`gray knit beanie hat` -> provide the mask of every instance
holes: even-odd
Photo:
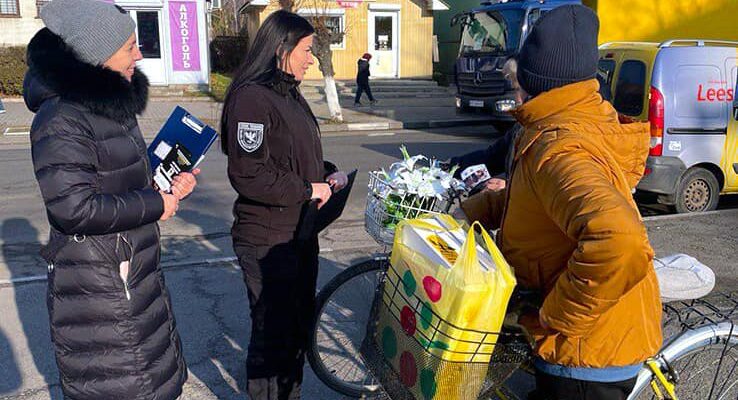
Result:
[[[47,28],[60,37],[75,53],[82,61],[94,65],[101,65],[120,49],[135,31],[135,22],[123,9],[110,3],[96,0],[53,0],[41,9],[40,16]]]

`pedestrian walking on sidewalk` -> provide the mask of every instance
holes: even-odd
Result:
[[[357,86],[357,90],[354,105],[359,106],[363,105],[360,102],[363,92],[366,92],[372,106],[373,105],[377,104],[377,100],[373,97],[369,83],[370,71],[370,62],[372,55],[366,52],[358,61],[357,76],[356,80]]]
[[[334,165],[324,161],[318,123],[298,88],[306,72],[314,62],[311,52],[314,29],[302,16],[285,11],[276,11],[267,18],[256,34],[253,44],[234,77],[225,99],[221,130],[222,149],[228,157],[228,177],[238,196],[234,206],[235,219],[232,230],[234,249],[243,272],[248,294],[252,324],[247,360],[247,393],[252,400],[300,399],[304,362],[314,315],[319,246],[317,234],[309,231],[306,235],[300,230],[311,200],[318,201],[318,206],[324,205],[331,196],[331,189],[340,190],[348,183],[346,174],[338,171]]]
[[[192,191],[196,183],[194,175],[186,173],[175,178],[172,194],[157,192],[153,187],[146,147],[135,116],[142,113],[147,104],[148,80],[134,65],[142,57],[136,43],[135,23],[123,9],[115,5],[94,0],[54,0],[40,10],[40,17],[45,25],[32,39],[28,46],[29,69],[24,82],[24,98],[27,106],[35,115],[30,134],[34,170],[45,205],[50,228],[49,243],[40,251],[49,265],[47,301],[51,332],[64,398],[79,400],[126,399],[174,400],[180,396],[187,372],[170,300],[159,263],[160,245],[157,221],[165,221],[175,214],[180,200]]]
[[[497,238],[505,258],[515,270],[519,285],[539,292],[544,300],[538,313],[525,314],[519,321],[535,338],[536,391],[527,397],[531,400],[624,400],[629,396],[644,361],[656,354],[662,343],[660,294],[653,262],[654,253],[649,243],[646,230],[631,192],[642,177],[649,148],[649,125],[645,123],[622,124],[614,107],[600,96],[597,79],[599,21],[593,11],[585,6],[559,6],[536,21],[518,56],[518,79],[526,101],[512,112],[524,130],[516,143],[509,185],[500,192],[486,191],[470,198],[461,206],[469,220],[482,222],[489,229],[501,228]]]

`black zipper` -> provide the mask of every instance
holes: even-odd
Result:
[[[125,236],[120,233],[117,234],[119,240],[121,240],[128,246],[130,250],[130,254],[124,262],[128,262],[128,269],[127,273],[125,277],[119,273],[121,279],[124,287],[125,297],[126,295],[127,300],[131,301],[131,292],[130,294],[128,279],[130,275],[130,271],[133,265],[133,261],[134,253],[133,247]],[[120,273],[120,264],[119,266],[119,271]]]

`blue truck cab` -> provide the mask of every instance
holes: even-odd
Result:
[[[462,23],[459,53],[455,65],[455,81],[457,89],[456,102],[457,111],[463,113],[478,110],[486,113],[501,123],[509,122],[514,119],[507,112],[516,106],[511,86],[504,77],[501,69],[508,58],[518,53],[522,44],[536,20],[549,11],[559,6],[573,4],[582,4],[580,0],[498,0],[482,2],[480,7],[456,16],[452,24]]]

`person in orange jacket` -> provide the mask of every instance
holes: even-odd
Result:
[[[499,228],[498,243],[506,259],[515,270],[519,285],[539,291],[544,300],[538,315],[525,315],[520,321],[536,338],[535,361],[537,390],[528,398],[538,400],[605,400],[626,399],[633,386],[642,363],[657,352],[662,342],[659,289],[652,261],[654,256],[645,228],[631,192],[643,174],[649,146],[649,126],[643,123],[621,124],[614,108],[600,96],[596,75],[598,58],[597,41],[599,23],[595,13],[583,6],[560,6],[537,21],[518,57],[518,78],[528,100],[512,113],[525,130],[516,142],[513,168],[506,190],[499,192],[485,191],[467,200],[462,206],[467,219],[480,221],[489,229]]]

